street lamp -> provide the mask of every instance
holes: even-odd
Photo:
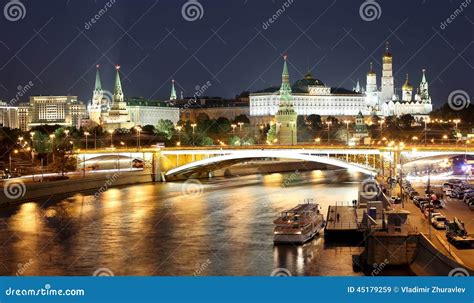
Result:
[[[346,125],[346,144],[349,145],[349,127],[350,121],[348,120],[344,120],[344,122]]]
[[[244,123],[243,122],[239,122],[237,123],[239,126],[239,131],[242,132],[242,127]]]
[[[84,134],[86,139],[84,140],[86,140],[85,145],[87,151],[88,148],[88,136],[91,134],[88,132],[84,132]]]
[[[319,144],[321,140],[319,137],[314,139],[315,143]]]
[[[53,159],[53,163],[55,160],[55,156],[54,149],[55,151],[54,140],[55,136],[54,134],[50,134],[49,137],[51,140],[51,147],[52,151],[51,149]]]
[[[68,136],[70,131],[66,129],[65,131],[64,129],[64,132],[67,138]]]
[[[33,149],[34,147],[34,138],[35,132],[30,132],[29,135],[30,133],[31,145]]]
[[[330,126],[332,123],[332,121],[326,121],[326,123],[328,127],[328,137],[327,142],[328,140],[328,144],[329,146],[330,138]]]
[[[455,129],[456,143],[456,147],[458,144],[459,139],[458,132],[458,125],[461,121],[460,119],[456,119],[452,121],[455,123]]]
[[[425,118],[424,121],[424,144],[426,147],[427,143],[427,125],[430,121],[430,118],[428,117],[429,118]]]
[[[11,175],[12,169],[12,156],[10,151],[9,156],[9,169]],[[13,152],[15,153],[13,154],[17,154],[18,152],[18,151],[16,148]]]
[[[176,129],[178,132],[179,139],[178,141],[179,145],[178,143],[177,146],[180,146],[181,138],[181,134],[182,126],[178,125],[177,124]]]
[[[192,125],[191,123],[192,131],[192,142],[194,147],[195,145],[195,128],[197,125],[198,124],[194,123]]]
[[[448,139],[448,137],[445,133],[445,136],[444,134],[442,138],[443,140],[443,144],[445,144],[447,139]]]
[[[383,125],[385,122],[384,118],[383,120],[382,118],[380,121],[379,119],[380,127],[380,136],[383,137]]]
[[[113,148],[113,135],[114,131],[112,130],[108,130],[108,132],[110,135],[111,144],[111,148]]]
[[[141,142],[140,141],[142,128],[137,126],[136,128],[135,126],[135,128],[137,132],[137,149],[140,149]]]
[[[231,124],[233,134],[234,132],[235,134],[235,129],[237,125],[235,124]]]
[[[415,143],[417,142],[419,138],[417,136],[413,136],[412,138],[413,144],[417,144]]]

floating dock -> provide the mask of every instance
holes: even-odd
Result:
[[[327,217],[325,232],[325,235],[335,235],[347,236],[348,233],[356,233],[360,231],[357,213],[357,208],[353,206],[341,205],[336,205],[329,206]]]

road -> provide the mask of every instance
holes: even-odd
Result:
[[[408,199],[404,206],[405,209],[411,212],[410,219],[410,224],[412,225],[429,237],[431,228],[431,240],[436,247],[444,254],[458,261],[460,260],[468,267],[474,270],[474,249],[458,249],[449,243],[446,239],[445,230],[435,230],[429,223],[429,219],[425,218],[423,213],[421,211],[412,201]],[[457,199],[445,198],[446,208],[437,210],[450,220],[452,220],[455,216],[463,221],[467,230],[470,234],[474,234],[474,211],[471,211],[467,205],[460,200]],[[425,188],[425,184],[421,182],[416,183],[412,182],[412,186],[420,193],[423,193]],[[441,181],[430,183],[435,192],[441,192]]]

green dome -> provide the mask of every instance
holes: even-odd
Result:
[[[293,84],[292,89],[294,89],[294,91],[308,91],[308,86],[324,86],[324,84],[321,80],[317,79],[314,78],[310,72],[308,72],[304,77],[304,78],[297,81]]]

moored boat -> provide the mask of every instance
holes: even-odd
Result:
[[[274,220],[274,243],[290,243],[301,244],[310,240],[323,229],[325,224],[324,217],[320,212],[319,205],[315,203],[310,203],[309,201],[306,203],[300,204],[289,210],[283,211],[280,215],[280,217]]]

